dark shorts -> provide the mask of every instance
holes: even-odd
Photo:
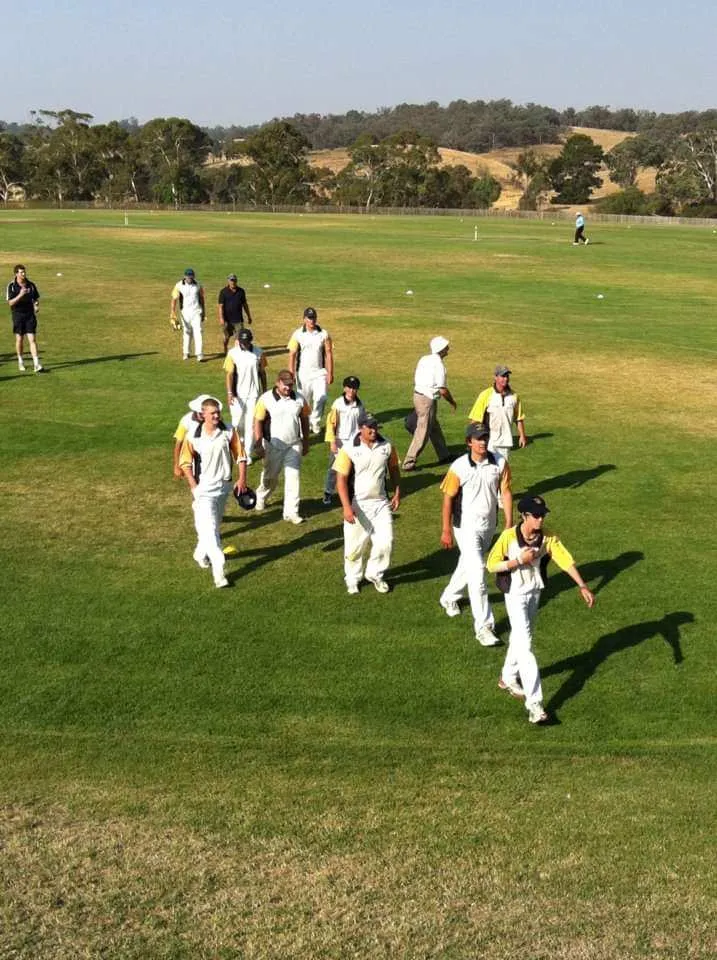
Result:
[[[37,327],[37,319],[35,315],[30,316],[24,316],[17,318],[13,317],[13,330],[14,334],[19,335],[35,334]]]
[[[232,337],[235,332],[235,324],[225,321],[223,325],[224,332],[224,336],[228,338]]]

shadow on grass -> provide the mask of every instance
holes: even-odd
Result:
[[[157,355],[159,351],[148,351],[150,352],[121,354],[64,361],[51,364],[50,369],[55,370],[107,362],[132,360]]]
[[[240,569],[227,573],[227,577],[232,584],[245,576],[258,570],[267,564],[300,551],[323,543],[327,545],[324,549],[337,549],[333,542],[339,540],[339,546],[343,543],[342,527],[335,527],[312,530],[294,540],[264,547],[259,547],[242,550],[238,549],[236,554],[232,555],[231,560],[248,560]]]
[[[612,655],[636,646],[655,636],[661,636],[672,650],[673,662],[678,666],[684,659],[680,642],[680,626],[694,622],[695,618],[691,612],[679,611],[665,615],[662,619],[628,626],[600,637],[588,651],[556,662],[540,670],[543,677],[551,676],[571,671],[570,675],[546,705],[547,710],[554,713],[568,701],[580,693],[588,681],[605,661]]]
[[[580,571],[584,580],[590,584],[593,593],[598,594],[613,580],[623,572],[644,559],[644,553],[640,551],[626,551],[612,559],[593,561],[580,565]],[[561,593],[567,590],[575,590],[575,584],[567,574],[561,572],[554,576],[549,577],[541,598],[541,606]]]
[[[452,573],[456,563],[456,552],[452,550],[439,549],[416,560],[398,567],[392,567],[386,577],[394,584],[418,582],[426,580],[434,580],[442,578],[448,579]],[[440,595],[436,592],[436,604]]]
[[[530,487],[528,491],[531,495],[544,495],[554,490],[579,488],[586,483],[606,473],[617,469],[615,464],[604,464],[582,470],[573,470],[557,476],[540,481]],[[524,495],[523,493],[514,493],[514,500]]]
[[[286,354],[288,359],[288,350],[286,344],[282,344],[278,345],[272,345],[261,347],[263,354],[267,357],[272,357]]]

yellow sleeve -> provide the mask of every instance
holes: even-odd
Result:
[[[459,478],[450,468],[439,488],[442,493],[452,497],[455,497],[459,491],[461,486]]]
[[[336,432],[339,422],[339,412],[332,406],[327,416],[325,435],[325,441],[329,443],[333,442],[336,438]]]
[[[267,413],[263,398],[260,397],[255,406],[254,413],[254,419],[259,421],[263,421],[266,417]]]
[[[288,352],[294,352],[298,351],[300,345],[294,336],[292,335],[287,345]]]
[[[509,546],[512,539],[515,539],[515,528],[512,527],[503,531],[489,552],[486,563],[487,572],[494,573],[499,572],[498,568],[508,557]]]
[[[182,446],[179,457],[179,464],[180,469],[187,467],[192,467],[193,463],[193,448],[188,437],[185,437]]]
[[[187,428],[183,424],[181,420],[173,436],[176,442],[181,443],[184,439],[188,432]]]
[[[235,365],[233,359],[227,354],[224,360],[223,365],[223,370],[227,373],[231,373],[235,370]]]
[[[511,491],[511,487],[512,475],[509,463],[506,460],[500,479],[500,484],[501,492]]]
[[[516,400],[517,402],[515,412],[515,422],[520,421],[525,419],[522,402],[519,396],[516,396]]]
[[[343,447],[338,453],[336,457],[332,468],[335,472],[344,476],[348,476],[352,467],[352,462],[345,449]]]
[[[491,388],[488,388],[480,393],[469,413],[469,420],[476,422],[482,422],[484,416],[487,408],[491,392]]]
[[[172,300],[178,299],[180,295],[179,283],[176,283],[172,290],[171,297]]]
[[[574,559],[570,553],[564,546],[558,537],[554,535],[547,535],[544,542],[546,550],[561,570],[565,571],[575,564]]]

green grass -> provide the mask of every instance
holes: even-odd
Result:
[[[0,879],[0,957],[267,957],[706,958],[714,955],[714,636],[715,610],[711,511],[717,420],[714,236],[711,229],[596,227],[589,248],[573,248],[565,225],[481,220],[476,243],[470,219],[160,214],[84,212],[0,212],[5,272],[22,260],[43,294],[40,339],[47,377],[16,373],[9,330],[2,364],[4,637],[0,649]],[[598,597],[588,612],[568,579],[554,572],[538,620],[536,647],[547,699],[560,722],[541,730],[527,725],[522,708],[495,688],[503,653],[476,646],[467,613],[448,621],[436,602],[456,557],[440,550],[440,476],[430,447],[409,477],[396,523],[391,596],[344,594],[340,514],[320,506],[326,446],[315,442],[302,470],[303,528],[282,524],[279,505],[256,517],[230,506],[222,531],[239,553],[227,563],[233,589],[218,592],[192,562],[193,534],[187,490],[171,478],[171,435],[191,396],[222,391],[221,361],[186,365],[168,323],[170,287],[188,264],[195,268],[213,303],[205,329],[210,351],[221,345],[213,304],[224,277],[235,269],[250,298],[258,343],[270,349],[270,372],[283,366],[281,351],[307,304],[314,304],[335,342],[337,377],[361,375],[362,395],[403,453],[413,367],[435,333],[450,337],[449,378],[460,412],[441,411],[448,440],[459,451],[467,412],[498,361],[510,363],[534,442],[511,457],[515,490],[541,490],[551,506],[551,518]],[[502,605],[495,596],[500,633],[508,634]]]

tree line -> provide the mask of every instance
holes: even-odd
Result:
[[[33,123],[23,126],[0,124],[0,200],[6,202],[20,196],[57,204],[85,201],[115,205],[135,202],[245,204],[267,206],[328,203],[367,207],[386,206],[473,208],[489,207],[500,197],[501,183],[486,171],[474,175],[464,166],[441,166],[437,143],[442,142],[420,127],[405,126],[393,132],[362,130],[347,145],[349,164],[338,173],[309,164],[309,152],[318,145],[297,122],[277,119],[238,138],[217,137],[184,118],[156,118],[141,126],[134,120],[95,124],[90,114],[70,110],[33,112]],[[717,111],[674,115],[622,116],[643,128],[606,153],[585,134],[568,136],[559,155],[547,160],[534,149],[540,125],[531,105],[519,108],[506,101],[494,101],[490,106],[504,105],[532,120],[523,130],[528,144],[512,166],[522,209],[534,209],[546,203],[587,203],[600,183],[603,163],[622,192],[599,202],[603,210],[626,213],[717,213]],[[656,191],[647,197],[636,185],[641,169],[656,169]],[[571,118],[616,123],[615,113],[596,114]],[[393,121],[403,113],[400,106],[389,112]],[[427,104],[428,112],[454,109]],[[405,120],[417,116],[406,109]]]

